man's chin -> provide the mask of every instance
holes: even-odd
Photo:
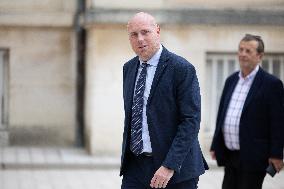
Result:
[[[149,58],[149,56],[143,53],[144,54],[140,53],[138,56],[144,61],[147,61]]]
[[[241,62],[240,65],[240,67],[244,67],[245,68],[250,66],[250,64],[246,62]]]

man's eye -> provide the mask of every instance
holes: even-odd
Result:
[[[130,36],[133,37],[137,37],[139,35],[136,33],[130,33]]]
[[[142,35],[146,35],[151,31],[147,30],[142,30],[141,33]]]

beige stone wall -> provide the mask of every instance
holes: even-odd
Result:
[[[49,131],[57,135],[55,138],[61,138],[64,143],[70,143],[74,142],[75,122],[75,64],[72,53],[74,53],[72,47],[72,32],[68,29],[29,28],[1,28],[0,33],[0,47],[9,49],[9,125],[10,129],[21,127],[27,129],[31,127],[35,129],[46,128],[42,131]]]
[[[9,106],[8,110],[9,128],[12,144],[20,145],[25,144],[37,145],[41,144],[54,145],[73,145],[75,140],[75,130],[76,122],[75,118],[76,104],[76,61],[75,34],[72,27],[77,4],[77,0],[43,0],[39,1],[35,0],[0,0],[0,7],[1,12],[0,21],[0,48],[8,49],[9,53],[9,91],[8,102]]]
[[[72,28],[77,0],[0,0],[0,7],[1,12],[0,21],[0,48],[8,48],[10,53],[9,66],[9,114],[10,128],[27,128],[29,132],[39,128],[53,136],[59,143],[70,144],[74,141],[75,131],[76,90],[75,81],[76,73],[74,28]],[[128,41],[125,25],[116,25],[110,24],[100,25],[93,23],[87,27],[87,55],[86,75],[87,79],[86,86],[85,121],[86,125],[85,134],[88,147],[93,154],[112,154],[119,155],[120,151],[123,127],[122,74],[122,67],[125,62],[134,56]],[[263,36],[267,51],[274,52],[281,52],[284,47],[284,27],[266,26],[228,26],[194,25],[190,26],[178,25],[162,25],[162,42],[170,50],[188,59],[196,68],[200,83],[203,102],[202,107],[202,118],[208,107],[205,99],[208,94],[205,87],[207,82],[205,60],[207,51],[222,52],[229,52],[236,51],[239,40],[246,33],[254,33]],[[194,8],[215,9],[255,9],[284,10],[284,0],[235,0],[231,1],[221,0],[216,1],[204,0],[146,0],[142,1],[130,0],[115,1],[111,0],[86,0],[87,7],[95,11],[102,8],[111,9],[126,9],[149,10]],[[204,149],[208,148],[210,137],[205,135],[201,127],[200,137]]]
[[[87,61],[86,106],[86,135],[90,141],[90,149],[93,154],[114,154],[118,155],[120,152],[121,141],[123,128],[123,117],[122,84],[122,67],[124,63],[134,55],[132,52],[128,43],[128,37],[124,26],[108,25],[110,26],[98,26],[88,29]]]
[[[44,27],[71,27],[73,23],[74,18],[73,17],[75,13],[76,9],[76,4],[77,0],[39,0],[41,1],[35,0],[1,0],[0,3],[1,16],[0,17],[0,26],[14,26],[23,27],[27,26]]]
[[[32,11],[33,12],[40,12],[44,11],[53,12],[59,11],[68,12],[74,12],[76,8],[76,0],[27,0],[1,0],[0,3],[0,7],[1,11],[26,12]]]
[[[122,67],[125,62],[134,56],[128,41],[127,33],[124,26],[104,25],[97,25],[92,28],[88,28],[87,82],[87,97],[86,112],[88,112],[86,116],[87,130],[90,140],[90,149],[93,154],[119,154],[121,146],[123,126],[123,120],[122,81]],[[207,83],[205,62],[206,58],[206,52],[236,52],[238,47],[239,40],[247,33],[257,34],[262,36],[265,42],[267,52],[283,52],[284,46],[284,39],[281,37],[284,33],[284,27],[252,26],[201,26],[197,25],[189,26],[161,25],[161,33],[162,43],[170,50],[184,57],[195,65],[200,83],[202,96],[202,117],[205,117],[205,113],[207,108],[206,95],[209,95],[205,87]],[[206,135],[203,130],[203,123],[202,123],[199,137],[204,151],[207,152],[211,141],[211,135]]]

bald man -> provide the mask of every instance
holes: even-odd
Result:
[[[197,188],[199,176],[205,172],[208,167],[206,162],[203,157],[198,140],[198,135],[200,124],[200,94],[199,85],[194,66],[185,59],[168,51],[160,42],[160,28],[156,23],[155,19],[148,13],[141,12],[134,15],[128,22],[127,29],[130,43],[133,50],[137,56],[127,62],[123,68],[123,93],[125,117],[122,150],[120,175],[123,175],[121,189],[146,189],[150,188],[187,189],[193,189]]]

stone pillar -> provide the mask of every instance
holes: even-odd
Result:
[[[7,53],[5,50],[1,50],[3,51],[0,51],[0,98],[1,96],[0,101],[0,147],[3,146],[7,146],[9,143],[9,139],[8,124],[6,124],[7,122],[7,113],[6,109],[7,105],[7,94],[6,96],[7,90],[7,71],[8,73],[7,64]]]
[[[85,135],[87,147],[90,153],[96,156],[99,155],[120,155],[122,138],[124,113],[123,109],[122,88],[122,68],[124,63],[134,55],[128,43],[128,37],[126,32],[125,25],[117,26],[118,25],[98,26],[87,28],[88,34],[87,46],[86,77],[86,85],[85,122],[86,124]]]

